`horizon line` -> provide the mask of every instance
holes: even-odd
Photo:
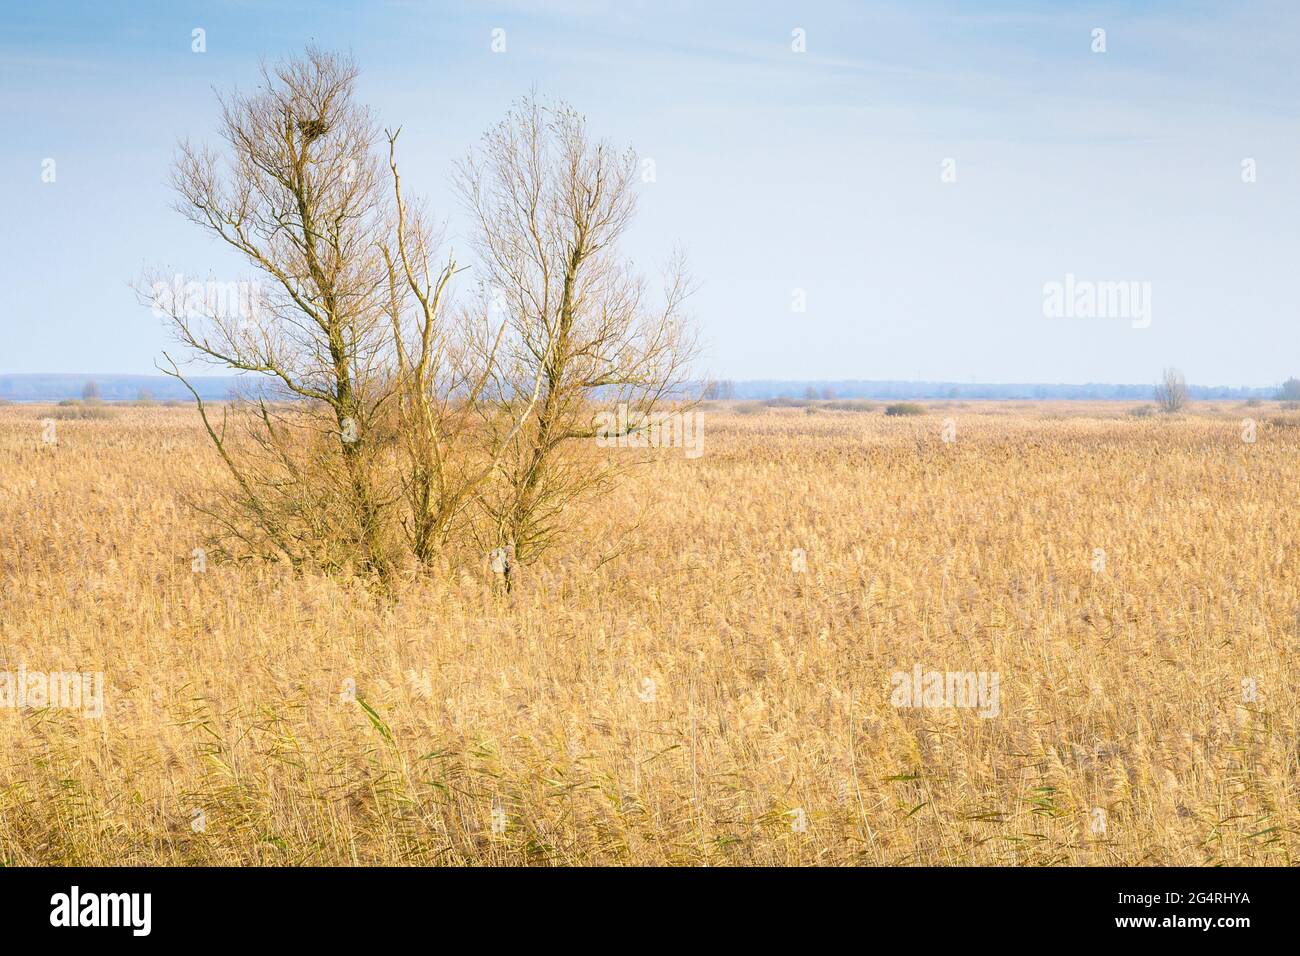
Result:
[[[779,385],[918,385],[985,388],[1008,387],[1065,387],[1072,388],[1095,387],[1122,388],[1153,387],[1159,382],[1154,379],[1149,382],[1090,380],[1077,381],[1025,380],[965,380],[934,378],[816,378],[738,377],[709,375],[687,379],[684,384]],[[121,372],[0,372],[0,379],[63,378],[88,382],[95,379],[138,379],[175,380],[175,376],[163,372],[149,373]],[[1187,388],[1255,390],[1281,387],[1286,380],[1259,385],[1232,383],[1197,383],[1187,380]],[[205,374],[183,376],[188,380],[205,382],[256,379],[257,373]]]

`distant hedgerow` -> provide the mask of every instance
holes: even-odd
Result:
[[[925,414],[925,410],[923,406],[916,403],[901,402],[888,404],[885,408],[884,414],[888,416],[912,416]]]

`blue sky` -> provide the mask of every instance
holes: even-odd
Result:
[[[363,72],[359,91],[387,123],[403,125],[403,180],[429,197],[456,239],[465,225],[447,181],[451,165],[527,89],[572,101],[596,131],[655,160],[657,181],[645,184],[627,251],[648,274],[680,244],[702,286],[692,305],[707,350],[701,370],[729,378],[916,378],[959,381],[1146,382],[1176,364],[1197,384],[1266,385],[1300,372],[1300,324],[1290,283],[1300,251],[1300,70],[1300,7],[1290,3],[850,2],[772,3],[568,3],[136,3],[117,11],[102,3],[5,4],[0,13],[0,192],[6,223],[0,234],[0,372],[146,373],[169,340],[158,319],[138,304],[129,284],[149,267],[234,278],[248,275],[228,254],[173,211],[165,177],[178,138],[213,138],[216,89],[254,85],[258,60],[296,53],[308,42],[353,53]],[[1043,286],[1066,278],[1149,283],[1150,326],[1115,318],[1045,318]],[[191,53],[191,30],[205,29],[207,52]],[[41,182],[44,159],[56,160],[56,182]],[[1242,182],[1242,160],[1255,160],[1256,182]],[[490,50],[495,28],[505,29],[506,52]],[[806,31],[806,53],[791,50],[794,29]],[[1106,30],[1106,52],[1093,52],[1093,29]],[[956,182],[942,182],[943,160],[955,160]],[[807,311],[792,311],[800,289]]]

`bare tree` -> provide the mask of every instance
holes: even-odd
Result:
[[[458,270],[453,256],[439,260],[440,235],[431,228],[424,209],[407,207],[395,154],[399,130],[387,133],[396,221],[392,239],[380,243],[387,274],[387,312],[392,323],[399,438],[406,461],[404,489],[409,511],[403,523],[412,552],[422,565],[428,566],[445,553],[460,520],[475,503],[481,486],[492,477],[515,435],[533,412],[540,383],[494,423],[505,427],[497,436],[482,428],[477,410],[490,383],[507,324],[501,319],[493,332],[491,324],[479,321],[484,315],[463,311],[449,317],[448,284]]]
[[[572,520],[571,505],[617,473],[611,462],[585,462],[581,440],[595,438],[594,403],[625,403],[627,432],[643,428],[658,407],[678,395],[694,348],[681,323],[680,308],[689,288],[679,258],[670,265],[664,303],[650,308],[642,280],[616,250],[633,212],[634,156],[588,140],[582,118],[564,105],[551,109],[526,99],[486,136],[483,150],[461,166],[458,182],[472,214],[482,272],[474,301],[457,307],[450,292],[458,267],[422,204],[405,199],[397,159],[398,131],[387,132],[388,177],[373,150],[378,137],[369,112],[354,99],[356,69],[348,59],[309,48],[305,56],[266,69],[258,92],[222,98],[222,151],[183,144],[172,175],[181,213],[239,252],[261,277],[251,308],[227,309],[194,282],[180,290],[155,281],[151,295],[191,358],[247,374],[243,398],[214,416],[190,386],[205,428],[233,480],[201,507],[245,554],[331,568],[357,568],[389,581],[408,556],[425,569],[457,553],[462,542],[493,550],[509,584],[510,567],[538,556]],[[191,385],[171,357],[166,372]]]
[[[1179,411],[1187,404],[1188,398],[1187,386],[1182,372],[1173,368],[1166,368],[1163,373],[1163,379],[1156,387],[1155,396],[1161,410],[1167,413],[1173,413]]]
[[[580,448],[594,439],[593,414],[596,403],[628,405],[628,431],[642,428],[660,406],[677,398],[695,348],[680,314],[690,287],[680,255],[668,265],[663,302],[651,307],[643,282],[617,247],[635,212],[635,154],[589,138],[584,119],[565,103],[546,106],[533,95],[520,101],[458,168],[457,183],[476,227],[476,247],[481,263],[479,312],[505,316],[505,334],[478,407],[493,446],[506,446],[498,470],[500,479],[477,496],[484,516],[480,542],[497,550],[509,586],[511,567],[530,562],[551,545],[567,523],[564,516],[586,495],[607,486],[616,470],[609,458],[598,462]]]
[[[250,400],[241,406],[234,431],[213,422],[195,392],[204,423],[237,486],[211,514],[254,553],[283,555],[295,563],[310,560],[387,574],[393,569],[385,517],[395,494],[381,479],[386,409],[393,391],[389,326],[382,305],[386,272],[378,249],[391,216],[371,149],[376,133],[369,111],[354,100],[355,67],[349,59],[309,48],[305,56],[262,71],[262,87],[255,93],[221,98],[222,152],[184,142],[172,173],[179,211],[238,251],[260,275],[259,293],[250,308],[217,310],[210,297],[154,293],[154,304],[167,313],[176,336],[196,359],[249,373],[255,384]],[[274,396],[294,400],[290,406],[277,406]],[[182,377],[174,362],[168,373]]]
[[[706,379],[701,385],[700,396],[703,401],[725,401],[735,399],[735,387],[734,382],[727,380]]]

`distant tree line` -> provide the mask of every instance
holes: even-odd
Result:
[[[734,398],[745,400],[810,397],[918,400],[1152,400],[1154,387],[1149,383],[1136,384],[966,383],[938,381],[861,380],[812,381],[808,380],[750,380],[733,382]],[[1279,387],[1204,386],[1187,384],[1186,397],[1190,400],[1274,399],[1279,397]],[[1300,379],[1289,387],[1300,396]]]

